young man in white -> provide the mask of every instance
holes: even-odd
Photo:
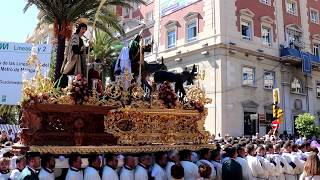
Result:
[[[285,175],[285,179],[288,180],[295,180],[299,178],[298,176],[301,174],[304,166],[304,161],[301,160],[296,156],[292,154],[291,155],[292,150],[292,146],[291,142],[286,142],[283,147],[284,149],[284,153],[283,151],[282,155],[286,160],[288,164],[288,165],[292,167],[292,170],[287,172]]]
[[[95,153],[91,154],[90,154],[88,158],[88,163],[89,163],[87,167],[85,168],[84,173],[84,180],[93,180],[91,179],[97,180],[101,180],[101,178],[99,174],[99,171],[102,165],[102,163],[101,159],[99,155]]]
[[[39,173],[39,180],[55,180],[54,167],[55,169],[55,159],[53,155],[48,153],[49,154],[44,154],[41,158],[41,167],[42,167]]]
[[[24,156],[20,156],[16,158],[16,163],[15,161],[16,166],[14,170],[13,169],[10,175],[10,179],[13,180],[18,180],[18,178],[23,169],[26,167],[26,160]]]
[[[151,175],[154,179],[155,180],[167,180],[167,175],[165,169],[168,160],[167,159],[167,154],[163,152],[158,152],[156,153],[155,154],[155,164],[153,166],[152,170]]]
[[[179,152],[179,154],[181,162],[180,162],[182,166],[184,169],[184,180],[198,180],[196,179],[200,178],[198,167],[198,166],[191,161],[191,156],[192,152],[189,150],[183,150]]]
[[[274,154],[274,152],[273,145],[269,143],[268,144],[267,143],[265,147],[266,149],[266,154],[265,158],[272,164],[273,164],[272,168],[269,174],[269,180],[278,180],[278,178],[282,172],[282,168],[279,161]]]
[[[40,167],[40,152],[30,152],[30,151],[26,153],[27,165],[20,174],[18,178],[20,180],[30,180],[28,179],[38,180],[38,173],[37,169],[41,168]]]
[[[0,160],[0,179],[6,180],[10,178],[10,169],[9,171],[10,160],[9,158],[1,157]]]
[[[136,165],[135,162],[135,158],[131,155],[126,155],[128,156],[124,157],[124,165],[120,171],[120,180],[134,180],[134,170]]]
[[[106,165],[103,169],[102,178],[102,180],[119,180],[119,178],[118,174],[116,170],[118,165],[118,160],[116,156],[117,155],[111,154],[106,154],[105,157],[106,161]]]
[[[148,175],[149,167],[150,167],[152,163],[152,159],[150,155],[148,154],[141,154],[139,158],[139,162],[135,170],[135,180],[146,180],[150,177]]]
[[[257,156],[256,156],[257,158],[260,162],[262,167],[265,171],[265,176],[263,177],[259,177],[261,178],[272,179],[273,174],[275,170],[275,165],[269,161],[265,158],[266,152],[265,148],[261,145],[259,147],[258,145],[257,152]]]
[[[281,166],[277,168],[277,174],[278,172],[277,179],[280,180],[285,180],[285,176],[284,174],[288,172],[286,171],[292,171],[292,167],[289,165],[284,157],[282,157],[281,152],[281,145],[279,144],[275,144],[273,147],[274,151],[274,155],[273,156],[278,166],[279,163],[280,165]]]
[[[66,178],[65,180],[83,180],[83,173],[81,169],[82,161],[81,157],[79,153],[71,153],[69,159],[69,168],[67,173]]]
[[[264,168],[263,170],[262,164],[257,157],[254,156],[255,150],[253,145],[249,144],[246,146],[246,150],[247,154],[246,159],[248,163],[248,165],[250,169],[252,179],[254,180],[262,178],[262,179],[267,177],[268,173]]]
[[[200,166],[202,164],[210,167],[211,169],[211,171],[210,180],[214,180],[216,177],[216,171],[214,165],[209,161],[211,156],[211,152],[209,148],[204,148],[199,151],[200,152],[200,156],[199,159],[201,159],[197,161],[197,165]]]

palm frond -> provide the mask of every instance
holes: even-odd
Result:
[[[24,8],[23,9],[24,14],[33,4],[30,0],[28,0],[28,1]]]
[[[16,106],[14,105],[0,105],[0,116],[3,116],[11,113],[16,110]]]

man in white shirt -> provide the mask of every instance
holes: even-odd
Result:
[[[79,153],[71,153],[69,159],[69,167],[65,180],[83,180],[83,173],[81,169],[82,161],[81,157]]]
[[[200,157],[197,163],[198,167],[199,166],[202,164],[210,167],[211,169],[210,180],[212,180],[216,178],[216,171],[214,165],[209,161],[211,156],[211,152],[209,148],[204,148],[199,151]]]
[[[283,158],[281,154],[281,146],[280,144],[276,144],[273,146],[274,152],[274,156],[273,154],[274,159],[277,164],[277,170],[276,170],[278,175],[277,176],[277,180],[285,180],[285,176],[284,175],[287,171],[287,169],[289,165],[287,163],[286,159]],[[289,169],[288,169],[289,171],[291,170]],[[279,165],[281,166],[278,166]]]
[[[298,154],[301,160],[306,161],[308,157],[309,156],[305,153],[306,151],[306,143],[301,143],[303,144],[298,145],[298,150],[297,154]]]
[[[27,165],[20,174],[18,178],[18,180],[29,180],[31,179],[36,180],[40,179],[38,177],[38,173],[37,169],[40,168],[40,152],[28,152],[26,153],[27,161]]]
[[[184,180],[195,180],[199,178],[200,178],[200,176],[198,170],[198,166],[191,161],[191,157],[192,153],[190,150],[183,150],[179,152],[179,154],[181,162],[180,162],[182,166],[184,169]]]
[[[39,180],[55,180],[54,170],[55,166],[55,159],[53,155],[54,154],[49,154],[44,154],[41,158],[41,165],[42,167],[39,174]]]
[[[277,180],[280,174],[281,167],[279,161],[275,158],[274,153],[273,145],[269,143],[267,143],[265,147],[266,149],[266,155],[265,157],[267,161],[271,164],[272,164],[269,174],[269,180]]]
[[[101,180],[101,178],[99,174],[99,171],[102,165],[102,163],[101,159],[99,155],[95,153],[91,154],[90,154],[88,158],[88,163],[89,163],[87,167],[85,168],[84,173],[84,180]]]
[[[265,176],[261,176],[260,178],[270,179],[270,174],[272,177],[275,170],[275,165],[269,162],[265,157],[266,152],[265,148],[261,145],[259,145],[257,149],[257,156],[256,156],[257,158],[260,162],[262,167],[265,171]]]
[[[148,170],[150,169],[147,169],[151,166],[152,162],[152,159],[150,155],[148,154],[141,154],[139,157],[139,162],[135,170],[135,180],[147,180],[149,178],[148,173],[149,173]]]
[[[235,160],[241,165],[242,169],[242,174],[243,178],[241,179],[245,180],[249,180],[251,176],[250,169],[247,162],[245,158],[245,151],[243,147],[239,145],[237,148],[238,155],[236,159]]]
[[[155,163],[152,169],[151,175],[154,179],[155,180],[167,180],[167,175],[165,169],[168,160],[167,159],[167,154],[164,152],[159,152],[155,153]]]
[[[304,143],[304,141],[303,136],[300,136],[295,142],[295,144],[300,145]]]
[[[246,157],[251,174],[250,176],[254,179],[265,178],[266,176],[266,171],[267,170],[263,169],[262,164],[258,159],[259,158],[254,157],[254,152],[255,150],[253,145],[249,144],[246,147],[247,156]]]
[[[120,171],[120,180],[134,180],[134,170],[136,165],[135,162],[135,158],[131,155],[126,155],[128,156],[124,157],[124,165]]]
[[[179,159],[178,155],[178,151],[174,150],[168,153],[168,162],[166,168],[166,172],[168,180],[172,180],[171,172],[171,168],[174,164],[175,166],[176,161],[177,163]]]
[[[283,147],[284,149],[284,153],[283,151],[282,155],[286,160],[288,164],[288,165],[292,167],[292,170],[287,172],[285,175],[285,179],[288,180],[296,180],[297,178],[302,172],[304,165],[304,161],[302,161],[296,156],[292,154],[291,155],[292,150],[292,146],[291,142],[286,142]]]
[[[10,178],[10,172],[9,167],[10,163],[10,159],[5,157],[1,157],[0,160],[0,180],[6,180]]]
[[[15,162],[16,166],[15,164],[15,169],[13,170],[12,171],[10,175],[10,179],[13,180],[18,180],[18,178],[23,169],[26,167],[26,160],[24,156],[20,156],[18,157],[17,157]]]
[[[118,174],[116,170],[118,165],[118,160],[116,156],[116,155],[109,153],[111,154],[106,154],[105,157],[106,161],[106,165],[103,169],[102,178],[102,180],[119,180],[119,178]]]

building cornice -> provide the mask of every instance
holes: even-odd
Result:
[[[244,53],[253,56],[259,57],[263,57],[266,59],[276,61],[281,61],[281,58],[279,57],[274,56],[266,54],[267,53],[259,52],[255,51],[239,47],[235,45],[231,45],[223,43],[218,43],[220,44],[216,44],[202,47],[192,51],[190,51],[183,53],[174,55],[169,57],[165,57],[166,61],[174,60],[175,59],[179,57],[180,58],[188,57],[189,56],[196,53],[200,53],[203,51],[209,51],[217,48],[221,48],[229,51],[231,50],[240,53]],[[159,52],[160,56],[163,54],[165,54],[165,52]],[[174,49],[177,50],[179,49]]]

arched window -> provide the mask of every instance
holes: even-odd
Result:
[[[301,27],[298,26],[294,24],[291,24],[286,26],[286,39],[288,43],[289,47],[299,49],[303,49],[304,47],[304,43],[302,39],[302,31]]]
[[[299,94],[303,93],[303,88],[302,81],[295,77],[294,77],[291,83],[291,92],[294,93],[301,93]]]

